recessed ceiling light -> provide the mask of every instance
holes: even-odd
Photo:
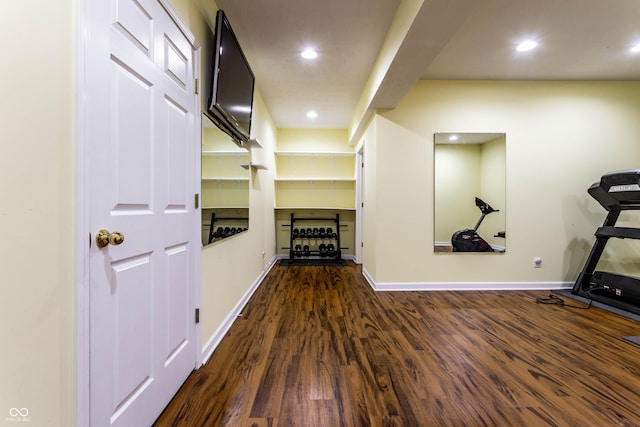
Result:
[[[310,119],[314,119],[318,117],[318,114],[314,111],[310,111],[305,115]]]
[[[450,141],[454,141],[458,140],[458,136],[456,135],[451,135],[450,137],[449,135],[449,139]]]
[[[306,48],[301,52],[301,56],[306,59],[315,59],[318,55],[318,53],[312,48]]]
[[[517,45],[516,50],[520,52],[530,51],[531,50],[535,49],[538,45],[537,41],[531,40],[525,40],[527,41],[523,41]]]

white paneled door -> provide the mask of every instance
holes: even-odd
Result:
[[[197,190],[196,164],[197,148],[196,119],[198,103],[194,90],[194,48],[158,0],[88,0],[86,4],[88,21],[84,55],[86,90],[85,134],[87,170],[88,224],[91,236],[89,255],[90,426],[150,426],[195,366],[196,356],[194,306],[196,259],[200,250],[198,213],[193,201]]]

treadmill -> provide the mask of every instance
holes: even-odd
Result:
[[[607,173],[601,177],[600,181],[591,185],[588,192],[608,213],[603,225],[595,231],[596,241],[589,255],[585,264],[572,289],[572,294],[587,298],[640,315],[640,279],[613,273],[595,270],[599,260],[610,238],[629,239],[640,240],[640,228],[616,227],[615,225],[622,211],[629,210],[640,210],[640,169],[631,169]]]

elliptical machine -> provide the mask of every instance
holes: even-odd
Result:
[[[495,251],[488,242],[487,242],[476,232],[486,216],[494,212],[499,212],[499,210],[494,209],[488,204],[479,198],[475,196],[475,204],[481,210],[481,215],[473,229],[465,229],[456,231],[452,236],[451,240],[453,252],[493,252]]]

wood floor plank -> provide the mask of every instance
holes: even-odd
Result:
[[[640,426],[640,347],[621,338],[627,335],[640,335],[639,323],[597,308],[586,310],[534,303],[536,298],[548,296],[548,292],[530,291],[402,292],[373,292],[355,265],[341,266],[275,266],[257,290],[205,365],[192,374],[155,424],[159,426],[317,426],[322,427],[349,426]]]

